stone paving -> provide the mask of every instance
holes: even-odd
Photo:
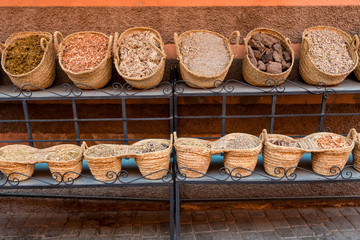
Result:
[[[222,240],[233,239],[252,240],[261,239],[265,240],[282,239],[327,239],[331,240],[360,239],[360,207],[340,207],[338,208],[310,208],[255,210],[241,210],[237,209],[229,210],[197,211],[183,211],[181,217],[182,239],[187,240]],[[126,240],[151,239],[169,239],[169,217],[166,211],[124,211],[120,212],[95,212],[32,214],[1,214],[0,219],[0,239],[122,239]]]

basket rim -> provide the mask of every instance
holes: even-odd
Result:
[[[117,158],[127,155],[127,153],[121,154],[114,156],[99,157],[89,156],[87,154],[88,150],[95,147],[102,145],[107,145],[118,146],[122,146],[126,149],[129,148],[130,145],[118,144],[98,144],[91,146],[84,151],[83,154],[84,158],[86,159],[86,158],[94,160],[95,159],[108,159]]]
[[[350,146],[340,148],[328,149],[303,149],[308,152],[320,153],[327,152],[341,152],[352,151],[353,147],[354,149],[355,141],[348,138],[339,134],[328,132],[316,132],[318,133],[313,133],[309,135],[306,136],[299,141],[300,142],[304,140],[311,139],[318,136],[325,135],[323,136],[333,135],[338,136],[344,139],[349,145]]]
[[[158,151],[154,152],[140,153],[132,153],[129,155],[140,156],[148,156],[146,155],[157,153],[155,154],[164,153],[170,151],[172,151],[172,147],[173,145],[171,141],[172,140],[166,139],[143,139],[145,140],[141,140],[129,146],[131,149],[131,146],[136,146],[141,145],[141,143],[152,141],[161,141],[165,142],[165,141],[169,143],[169,146],[165,149]]]
[[[64,67],[62,63],[63,53],[65,46],[63,46],[63,42],[60,42],[58,52],[59,64],[63,70],[63,71],[71,74],[75,76],[80,76],[86,74],[91,73],[95,70],[101,67],[107,60],[111,58],[111,53],[108,57],[106,56],[104,57],[98,65],[91,69],[80,72],[74,72]],[[72,33],[68,35],[63,39],[64,41],[64,43],[71,38],[78,35],[87,34],[95,34],[102,35],[106,37],[108,41],[111,36],[112,35],[106,35],[105,33],[93,31],[80,31],[82,32],[78,32]],[[106,47],[111,48],[112,46],[112,42],[111,44],[107,43],[109,45]]]
[[[342,30],[341,29],[330,26],[329,26],[317,25],[319,26],[315,26],[307,28],[303,31],[302,36],[302,42],[304,38],[308,39],[305,35],[312,31],[319,30],[323,30],[327,29],[337,33],[339,32],[344,35],[351,41],[351,38],[349,34]],[[315,64],[312,58],[310,56],[309,58],[311,63],[316,69],[317,70],[323,74],[326,75],[337,77],[341,77],[349,74],[354,71],[357,66],[358,66],[359,60],[359,51],[358,49],[357,54],[355,54],[355,59],[356,60],[352,59],[354,62],[354,66],[348,71],[344,73],[338,74],[333,74],[325,72],[319,69]],[[342,35],[341,37],[345,40],[346,45],[348,46],[351,45],[347,43],[347,42]],[[304,44],[301,44],[301,49],[303,45]],[[347,49],[349,53],[349,49]]]
[[[231,46],[227,38],[219,33],[207,30],[204,30],[198,29],[196,30],[192,30],[186,31],[179,35],[178,38],[178,45],[180,45],[175,47],[179,48],[179,51],[180,55],[178,56],[179,58],[179,64],[181,64],[185,69],[185,70],[193,75],[198,78],[206,78],[206,80],[210,80],[213,78],[217,78],[221,76],[226,73],[229,69],[232,63],[235,56],[231,49]],[[180,48],[182,38],[195,32],[205,32],[216,35],[217,36],[221,38],[224,42],[227,49],[229,53],[230,58],[228,63],[226,67],[219,73],[215,75],[209,76],[201,75],[197,74],[190,70],[188,68],[183,62],[182,57],[183,57]]]
[[[44,157],[44,162],[49,163],[58,163],[65,162],[78,161],[82,160],[82,158],[83,154],[82,149],[80,146],[73,144],[60,144],[48,148],[42,149],[39,151],[43,150],[46,151],[46,149],[51,149],[51,152],[45,154]],[[60,148],[71,148],[75,149],[75,148],[79,151],[79,155],[71,159],[67,160],[48,160],[46,157],[54,151],[53,149],[57,149]]]
[[[302,152],[306,151],[302,148],[300,146],[298,143],[298,140],[288,136],[280,134],[267,134],[267,138],[264,141],[264,145],[268,146],[268,147],[280,149],[285,150],[304,151]],[[281,146],[271,143],[269,139],[271,138],[275,138],[279,139],[280,138],[284,138],[288,140],[290,140],[298,144],[299,146],[300,147],[293,147]]]
[[[14,148],[12,147],[19,148],[23,148],[27,150],[32,150],[28,152],[30,156],[31,155],[35,154],[38,150],[37,148],[26,145],[20,144],[9,144],[11,145],[7,145],[0,148],[0,152],[1,151],[5,149]],[[0,160],[0,163],[15,164],[13,163],[20,164],[32,165],[36,163],[38,163],[34,160],[30,161],[26,160],[19,162],[20,161],[6,160]]]
[[[230,133],[232,134],[228,134],[218,139],[219,140],[223,139],[229,136],[246,136],[251,138],[256,141],[258,141],[258,145],[257,146],[252,148],[238,149],[234,148],[220,149],[212,149],[215,150],[223,150],[225,152],[230,152],[228,151],[235,152],[233,151],[240,152],[253,151],[258,149],[259,148],[261,149],[263,144],[263,140],[259,137],[255,136],[251,134],[243,133]]]
[[[37,71],[45,60],[45,56],[47,52],[44,51],[43,57],[42,58],[40,62],[35,68],[30,71],[26,73],[16,75],[16,74],[9,73],[5,67],[5,62],[6,58],[5,54],[7,53],[7,49],[9,45],[18,39],[25,37],[22,35],[38,35],[45,36],[49,38],[49,44],[48,49],[50,50],[53,46],[53,37],[51,33],[49,32],[35,32],[27,31],[25,32],[19,32],[12,34],[6,39],[5,44],[5,48],[1,58],[1,65],[4,72],[10,76],[15,77],[23,77],[27,76],[36,71]]]
[[[274,38],[276,38],[285,42],[287,38],[279,32],[275,30],[267,28],[255,28],[248,33],[244,39],[244,57],[246,57],[253,69],[260,73],[265,73],[275,77],[280,77],[285,74],[287,74],[291,72],[294,65],[295,58],[295,54],[290,44],[289,45],[289,46],[291,57],[292,58],[290,67],[285,71],[277,74],[272,73],[268,73],[260,70],[257,68],[251,63],[247,53],[247,50],[248,42],[253,35],[258,32],[265,31],[263,30],[268,31],[272,33],[278,34],[284,39],[280,39],[277,37]],[[271,36],[274,37],[274,36],[272,34]]]
[[[158,73],[161,68],[161,65],[166,63],[165,62],[166,58],[163,56],[161,56],[161,59],[155,71],[149,75],[147,75],[143,77],[129,77],[125,75],[119,70],[120,60],[119,52],[120,48],[120,45],[113,50],[117,54],[113,57],[117,56],[118,58],[118,64],[114,64],[117,71],[121,77],[127,80],[134,81],[141,81],[145,80],[145,81],[149,78],[153,77],[154,75]],[[164,44],[161,36],[159,32],[156,30],[152,28],[146,27],[133,27],[128,29],[127,29],[123,32],[121,34],[118,39],[115,39],[115,41],[119,41],[118,42],[124,38],[130,33],[134,31],[149,31],[154,33],[159,39],[161,43],[160,45],[160,49],[164,52]]]

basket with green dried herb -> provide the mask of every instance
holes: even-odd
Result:
[[[1,44],[0,51],[2,53],[1,66],[10,78],[13,83],[24,89],[37,90],[48,87],[53,83],[55,76],[55,56],[52,43],[53,39],[51,34],[46,32],[22,32],[11,35],[6,41],[5,44]]]

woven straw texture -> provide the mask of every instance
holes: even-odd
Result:
[[[355,134],[355,139],[354,137],[355,143],[355,144],[352,154],[353,152],[353,165],[358,168],[354,168],[358,171],[360,171],[360,134],[357,133],[355,129],[354,128]]]
[[[54,35],[55,46],[58,52],[59,60],[59,64],[62,69],[75,84],[79,84],[76,86],[82,89],[91,89],[93,88],[98,89],[103,87],[110,81],[112,73],[112,68],[111,55],[113,36],[111,35],[109,36],[99,32],[89,31],[73,33],[64,38],[60,32],[56,31]],[[92,69],[81,72],[74,72],[65,68],[62,63],[62,59],[64,50],[68,40],[73,37],[79,35],[83,35],[85,34],[96,34],[104,36],[109,39],[108,44],[107,55],[97,66]]]
[[[39,88],[46,88],[50,86],[53,82],[55,78],[55,56],[53,48],[53,38],[51,34],[47,32],[20,32],[12,35],[6,40],[5,44],[0,44],[0,51],[2,54],[1,65],[3,70],[9,77],[13,83],[24,89],[29,90],[39,90]],[[7,53],[6,48],[18,39],[26,37],[32,35],[38,35],[43,36],[49,39],[49,42],[45,38],[41,40],[41,46],[44,51],[43,57],[39,65],[32,70],[30,72],[18,75],[15,75],[8,72],[5,67],[5,61]],[[35,87],[27,85],[25,84],[30,84],[35,86]]]
[[[210,164],[212,155],[211,152],[211,142],[204,140],[192,138],[177,138],[176,132],[174,132],[174,137],[175,141],[174,144],[176,151],[177,160],[177,164],[181,174],[189,178],[198,178],[202,177],[206,174]],[[197,171],[197,172],[192,171],[187,169],[181,169],[184,168],[188,168]]]
[[[239,45],[240,33],[239,31],[235,31],[231,33],[231,34],[228,40],[222,35],[218,33],[205,30],[193,30],[182,33],[179,37],[175,32],[174,37],[175,45],[180,66],[180,70],[181,74],[183,80],[188,81],[186,82],[190,87],[199,88],[212,88],[217,86],[220,82],[224,81],[233,60],[236,55],[232,52],[230,43],[235,36],[236,38],[236,48],[235,52],[237,53],[238,45]],[[213,34],[223,39],[224,42],[229,52],[230,59],[225,69],[220,73],[216,75],[212,76],[203,76],[196,74],[192,72],[184,65],[183,61],[183,57],[180,50],[183,38],[197,32],[204,32],[208,33]]]
[[[263,163],[265,171],[270,175],[276,177],[280,177],[284,176],[285,172],[288,171],[286,175],[290,175],[294,171],[298,164],[304,152],[297,143],[297,140],[287,136],[278,134],[267,134],[267,132],[264,128],[263,132],[264,136],[263,157]],[[273,140],[284,140],[292,143],[296,143],[296,147],[291,147],[279,146],[270,142]]]
[[[302,41],[299,62],[299,70],[301,75],[305,82],[312,85],[316,85],[320,82],[323,82],[329,86],[340,84],[358,65],[358,55],[359,39],[357,35],[354,35],[352,39],[348,34],[341,30],[333,27],[317,26],[305,29],[302,35]],[[324,30],[326,29],[333,31],[342,36],[342,38],[346,41],[351,59],[355,62],[354,67],[345,73],[339,74],[330,74],[319,70],[313,62],[309,54],[311,46],[309,42],[306,37],[309,32],[317,30]]]
[[[312,167],[313,171],[319,174],[326,176],[330,176],[338,174],[340,169],[342,170],[346,163],[354,147],[355,143],[353,139],[355,136],[353,128],[349,133],[347,137],[342,136],[337,134],[324,132],[316,133],[307,136],[302,139],[298,142],[303,149],[308,152],[311,152],[312,162]],[[339,136],[345,140],[349,145],[348,147],[339,148],[333,149],[319,149],[316,144],[315,140],[324,136],[329,136],[334,135]]]
[[[43,150],[49,153],[44,156],[45,161],[46,161],[54,179],[58,181],[61,181],[60,177],[57,173],[61,174],[62,177],[63,175],[63,181],[67,182],[77,178],[80,176],[82,169],[82,159],[83,155],[82,148],[76,145],[72,144],[60,144],[62,145],[57,145]],[[53,160],[47,159],[48,154],[52,152],[61,149],[65,150],[67,149],[71,150],[74,149],[78,150],[79,154],[76,158],[69,160]],[[70,173],[73,172],[75,173]]]
[[[21,149],[30,153],[29,158],[27,159],[22,159],[21,164],[20,162],[0,160],[0,171],[1,171],[7,176],[8,176],[10,181],[22,181],[27,179],[33,175],[34,173],[35,162],[32,156],[36,153],[37,149],[29,146],[23,145],[9,145],[1,148],[0,147],[0,152],[7,149]]]
[[[268,79],[273,79],[276,81],[283,79],[286,79],[289,75],[293,67],[294,63],[294,52],[291,46],[291,42],[289,38],[286,38],[281,34],[277,31],[265,28],[257,28],[248,33],[244,41],[244,56],[242,64],[242,74],[245,81],[252,85],[257,86],[271,86],[275,85],[271,82],[266,83]],[[285,71],[281,73],[277,74],[273,74],[261,71],[254,66],[250,61],[248,54],[248,43],[252,37],[255,33],[262,33],[276,38],[280,40],[282,47],[283,45],[290,54],[292,59],[290,67]],[[279,85],[285,82],[281,81],[276,84]]]
[[[164,75],[166,55],[164,49],[164,44],[161,37],[160,33],[154,29],[150,28],[142,27],[137,27],[128,29],[121,34],[118,39],[118,34],[116,31],[114,38],[114,44],[113,48],[114,62],[115,67],[120,76],[133,87],[140,89],[150,88],[156,85],[162,81]],[[150,45],[162,56],[158,67],[156,71],[149,75],[144,77],[137,77],[139,78],[125,76],[119,69],[120,61],[119,53],[121,41],[128,35],[134,32],[138,32],[138,31],[142,32],[149,31],[155,34],[157,36],[149,41]],[[157,41],[160,45],[160,49],[153,44],[153,40]]]
[[[217,148],[216,145],[222,145],[222,143],[230,140],[235,139],[241,136],[245,136],[249,138],[256,143],[256,147],[245,149],[232,149],[226,148],[222,150],[224,153],[224,167],[228,168],[231,172],[231,175],[235,177],[245,177],[251,175],[254,170],[256,166],[259,154],[262,148],[263,142],[263,137],[261,134],[259,138],[250,134],[238,133],[232,133],[225,136],[216,141],[212,145],[212,149]],[[212,153],[219,153],[218,150],[213,150]],[[238,167],[240,169],[234,169]]]
[[[130,146],[130,147],[136,147],[145,143],[150,142],[157,142],[161,144],[166,144],[169,146],[167,149],[160,151],[152,152],[141,154],[135,154],[135,160],[137,165],[142,175],[147,179],[159,179],[165,176],[167,176],[169,167],[170,159],[170,155],[172,151],[173,141],[173,135],[171,135],[171,140],[159,139],[149,139],[140,141]]]
[[[116,148],[123,147],[124,149],[124,154],[118,155],[119,156],[103,157],[91,157],[87,154],[89,150],[90,149],[100,145],[91,146],[93,147],[88,148],[85,142],[83,142],[82,146],[84,153],[85,160],[87,161],[90,170],[95,179],[102,181],[114,181],[116,177],[114,174],[118,174],[121,170],[122,164],[121,160],[122,158],[127,156],[128,146],[126,145],[104,144],[100,144],[106,146],[107,146],[111,148]]]

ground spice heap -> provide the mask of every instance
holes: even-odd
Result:
[[[43,57],[44,53],[43,49],[41,48],[40,41],[43,36],[37,35],[32,35],[26,37],[17,39],[14,43],[10,44],[6,49],[5,66],[6,69],[9,73],[17,75],[24,74],[31,71],[39,65]]]
[[[142,145],[138,145],[135,152],[136,154],[140,154],[152,152],[156,152],[164,150],[168,148],[169,146],[169,145],[164,143],[160,143],[156,141],[151,141],[147,142]]]
[[[155,36],[155,34],[149,31],[135,31],[124,38],[121,42],[119,51],[120,57],[120,62],[119,69],[122,74],[128,77],[137,78],[142,78],[152,74],[156,71],[161,61],[161,55],[151,46],[149,42],[151,36]],[[160,46],[154,39],[154,45],[160,48]]]
[[[180,50],[182,57],[184,65],[192,72],[198,75],[202,76],[206,76],[210,77],[221,73],[226,68],[229,63],[230,59],[230,54],[228,49],[225,44],[224,40],[220,37],[216,35],[210,33],[204,32],[195,32],[183,38],[181,43]]]
[[[8,148],[1,151],[0,152],[0,161],[21,162],[27,162],[33,160],[33,154],[28,151],[28,150],[21,148],[15,147],[11,147],[13,148]]]
[[[256,147],[258,145],[254,139],[250,137],[246,136],[237,136],[239,137],[230,140],[226,142],[226,149],[248,149]]]
[[[349,145],[346,140],[345,141],[342,137],[334,135],[329,135],[322,137],[315,140],[319,148],[324,149],[334,149],[348,147]]]
[[[262,33],[255,33],[249,41],[247,46],[248,54],[250,61],[258,70],[269,73],[274,74],[278,74],[283,72],[287,70],[291,65],[292,60],[291,55],[281,43],[280,40],[269,35]]]
[[[108,38],[101,34],[90,33],[81,34],[75,35],[66,41],[63,53],[62,60],[62,64],[64,68],[73,72],[82,72],[90,70],[96,67],[105,58],[107,54],[108,44]]]
[[[296,143],[294,142],[287,141],[283,139],[272,139],[274,140],[270,140],[270,144],[271,143],[278,146],[289,147],[296,147]]]
[[[97,145],[88,149],[86,153],[88,157],[110,157],[115,156],[115,152],[114,149],[109,146],[105,145]]]
[[[309,55],[312,60],[318,69],[327,73],[334,74],[340,74],[348,72],[354,67],[354,63],[350,56],[345,40],[337,33],[326,29],[324,30],[317,30],[309,32],[305,37],[309,40],[310,44],[310,48]]]
[[[79,149],[71,149],[65,148],[67,149],[58,149],[50,153],[46,156],[46,160],[53,161],[66,161],[76,159],[78,156],[79,158],[80,153]]]

